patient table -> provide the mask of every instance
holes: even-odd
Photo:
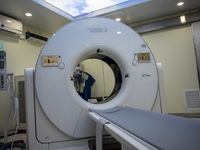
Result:
[[[200,144],[199,140],[200,134],[200,121],[186,118],[169,115],[153,112],[146,111],[138,109],[127,107],[117,107],[107,110],[102,111],[91,110],[90,115],[97,123],[97,130],[99,130],[99,126],[103,123],[105,130],[109,133],[114,137],[125,144],[123,145],[131,150],[135,148],[143,150],[152,150],[156,149],[165,150],[200,150]],[[97,140],[98,150],[101,146]],[[97,139],[99,139],[98,134],[102,134],[97,131]]]

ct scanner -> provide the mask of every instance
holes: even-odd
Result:
[[[94,120],[98,120],[99,116],[89,110],[100,111],[111,110],[116,107],[128,107],[150,111],[165,112],[164,97],[162,77],[161,65],[157,66],[152,52],[144,41],[135,31],[123,24],[109,19],[96,17],[83,19],[72,22],[66,25],[56,32],[49,40],[43,48],[39,56],[35,69],[30,68],[25,70],[26,80],[26,95],[27,117],[27,130],[28,146],[30,150],[40,149],[43,150],[57,150],[88,149],[88,140],[94,138],[96,134],[95,132],[96,124]],[[115,79],[116,82],[122,82],[115,95],[111,95],[111,99],[100,104],[94,104],[83,100],[77,92],[74,86],[74,77],[73,75],[77,65],[83,61],[84,60],[94,58],[111,61],[117,67],[120,74],[120,79]],[[123,149],[134,149],[127,146],[125,141]],[[125,136],[123,131],[117,128],[121,135]],[[149,146],[148,149],[156,149],[155,147]],[[107,130],[104,134],[111,133]],[[144,149],[144,147],[140,148],[136,146],[137,149]],[[116,135],[117,131],[113,134]],[[133,144],[134,142],[128,142]]]

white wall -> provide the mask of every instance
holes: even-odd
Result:
[[[183,26],[185,27],[180,27],[159,31],[143,34],[142,36],[149,46],[154,54],[155,58],[157,62],[161,62],[163,64],[164,80],[166,96],[167,104],[167,113],[181,113],[194,112],[194,111],[186,111],[184,108],[184,104],[183,89],[194,89],[198,88],[198,80],[196,62],[194,49],[192,35],[192,31],[191,26]],[[200,112],[200,111],[195,111],[196,112]]]

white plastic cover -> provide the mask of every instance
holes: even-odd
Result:
[[[51,37],[43,48],[37,62],[36,68],[35,81],[36,92],[40,103],[43,110],[52,123],[62,131],[72,137],[84,137],[93,136],[95,133],[95,125],[88,115],[88,108],[100,110],[110,109],[116,106],[126,106],[139,108],[147,110],[151,110],[157,94],[158,84],[158,78],[156,64],[153,56],[149,48],[142,38],[133,30],[127,26],[119,22],[104,18],[85,18],[87,19],[77,20],[66,25],[59,30]],[[103,104],[92,104],[85,101],[79,96],[74,87],[74,84],[72,79],[75,68],[82,60],[84,60],[90,56],[95,54],[104,55],[109,57],[117,63],[122,73],[122,86],[116,97],[112,100]],[[42,66],[42,56],[59,56],[58,65],[48,66]],[[137,53],[150,53],[150,62],[138,63],[136,56]],[[100,54],[98,50],[98,49],[100,49]]]

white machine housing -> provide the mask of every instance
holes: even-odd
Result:
[[[112,108],[116,106],[126,106],[138,108],[151,111],[165,112],[164,101],[163,82],[159,77],[156,63],[153,55],[150,49],[141,37],[135,31],[123,24],[110,19],[98,18],[88,18],[75,21],[64,26],[54,34],[43,48],[38,59],[35,69],[25,69],[26,79],[27,118],[28,139],[29,149],[54,149],[87,144],[87,139],[95,136],[95,124],[88,115],[89,109],[93,109],[104,110]],[[117,95],[111,100],[105,103],[99,104],[93,104],[83,100],[79,95],[74,87],[73,76],[74,71],[77,65],[82,61],[98,55],[109,57],[116,62],[121,71],[122,81],[121,87]]]

